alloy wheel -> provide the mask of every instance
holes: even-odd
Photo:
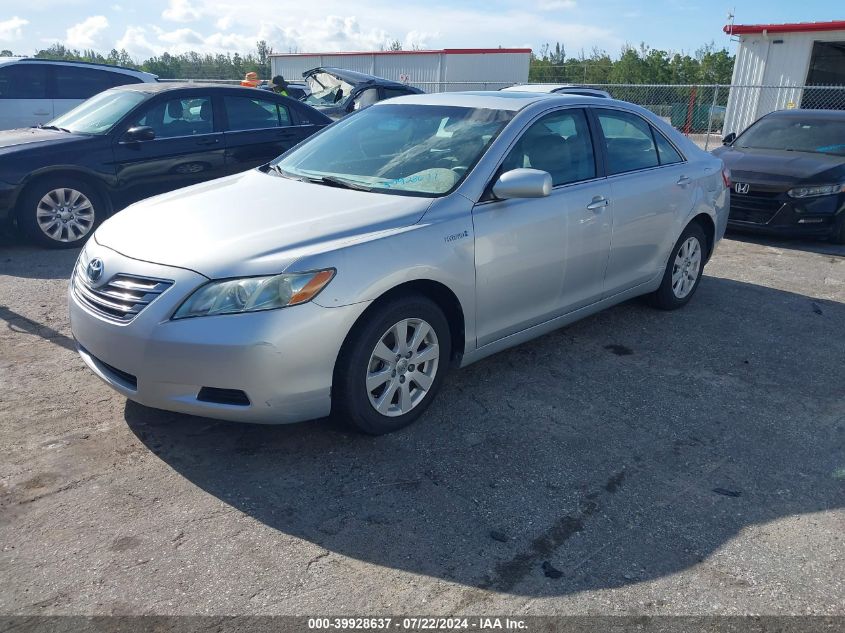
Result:
[[[424,400],[433,384],[439,366],[439,346],[436,333],[429,323],[421,319],[408,318],[396,323],[382,335],[371,354],[368,364],[366,378],[367,395],[373,408],[381,414],[390,417],[395,417],[408,413]]]
[[[68,188],[60,188],[52,190],[43,196],[37,205],[36,218],[39,227],[44,234],[51,239],[60,242],[74,242],[86,236],[92,229],[95,223],[95,213],[92,202],[86,195],[76,189]]]
[[[702,261],[702,251],[700,243],[696,237],[692,236],[686,239],[677,252],[672,271],[672,291],[677,299],[684,299],[693,289],[697,281]]]

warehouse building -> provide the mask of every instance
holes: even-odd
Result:
[[[290,81],[300,78],[303,72],[318,67],[334,67],[366,73],[415,86],[427,92],[436,92],[470,90],[495,90],[515,84],[527,82],[531,49],[496,48],[492,49],[453,49],[414,51],[388,51],[276,54],[271,56],[272,76],[281,74]]]
[[[724,132],[740,132],[763,115],[775,110],[787,108],[810,108],[845,109],[845,88],[811,88],[807,86],[845,86],[845,21],[785,24],[729,25],[724,28],[725,32],[739,38],[730,94],[725,115]]]

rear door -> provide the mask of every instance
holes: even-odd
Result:
[[[172,92],[163,94],[151,101],[122,126],[121,132],[116,136],[114,150],[117,167],[118,188],[122,196],[121,201],[125,204],[160,193],[219,177],[225,174],[225,147],[219,123],[215,121],[215,103],[210,92],[192,91],[174,96]],[[155,139],[147,141],[127,141],[124,136],[127,129],[136,126],[149,126],[155,131]]]
[[[613,220],[612,243],[605,284],[605,296],[611,296],[651,280],[663,271],[665,259],[674,239],[677,217],[691,208],[693,187],[687,173],[688,165],[676,148],[644,119],[636,114],[616,109],[597,108],[594,110],[606,157],[608,181],[613,202],[612,211]]]
[[[52,101],[49,97],[48,85],[49,77],[47,64],[22,62],[0,66],[0,129],[9,129],[33,126],[46,123],[54,118]]]
[[[56,117],[70,110],[83,101],[103,91],[119,85],[134,83],[141,83],[140,79],[132,75],[93,68],[61,64],[53,64],[50,69],[53,77],[52,81],[53,111]]]
[[[221,98],[225,111],[225,168],[227,173],[235,173],[247,170],[270,161],[289,149],[315,131],[313,125],[299,125],[295,108],[291,107],[281,99],[268,98],[252,95],[242,95],[229,94]]]

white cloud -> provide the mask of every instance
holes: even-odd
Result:
[[[202,48],[205,42],[203,36],[195,30],[187,28],[183,28],[168,32],[157,29],[157,40],[167,44],[174,45],[178,48]]]
[[[576,0],[540,0],[538,3],[538,8],[543,11],[565,10],[574,9],[577,5]]]
[[[98,35],[109,26],[109,22],[105,16],[92,16],[77,24],[67,29],[65,43],[72,48],[91,48],[95,46]]]
[[[125,50],[133,57],[137,59],[142,59],[157,55],[164,50],[147,39],[147,33],[144,28],[131,26],[127,28],[124,34],[116,43],[117,50]]]
[[[202,11],[193,5],[190,0],[170,0],[169,5],[162,13],[162,17],[166,20],[177,22],[189,22],[198,20],[202,16]]]
[[[29,24],[28,20],[16,16],[4,21],[0,21],[0,41],[16,41],[22,39],[23,35],[23,27]]]

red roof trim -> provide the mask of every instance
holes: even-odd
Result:
[[[529,48],[479,48],[475,49],[451,49],[429,50],[391,51],[355,51],[333,52],[295,53],[274,53],[270,57],[286,57],[309,56],[341,56],[364,55],[410,55],[443,54],[457,55],[466,54],[490,54],[517,53],[530,54],[533,50]]]
[[[845,20],[837,20],[839,21],[774,24],[738,25],[726,25],[722,30],[726,33],[737,35],[748,34],[759,34],[765,31],[769,33],[783,33],[845,30]]]

